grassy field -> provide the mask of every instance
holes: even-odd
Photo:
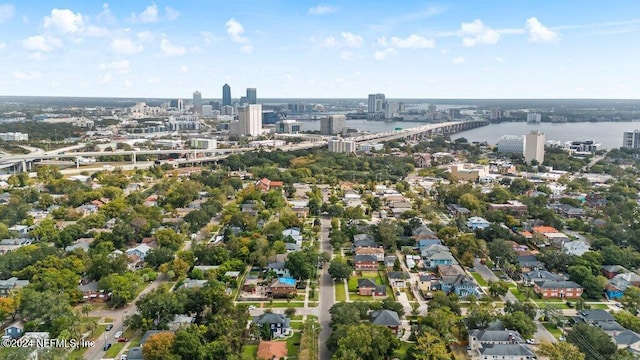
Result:
[[[300,332],[295,332],[291,337],[287,339],[287,352],[288,350],[287,358],[290,359],[296,359],[298,355],[300,348],[301,335]]]
[[[557,338],[561,336],[562,336],[562,331],[553,324],[548,322],[543,322],[542,324],[553,336]]]
[[[473,272],[471,273],[473,277],[479,285],[483,287],[488,286],[487,282],[481,277],[481,275],[476,272]]]
[[[346,301],[345,287],[343,282],[336,282],[335,285],[335,295],[336,301]]]
[[[244,345],[242,349],[242,359],[245,360],[255,360],[257,356],[258,347],[257,343],[252,345]]]
[[[590,304],[588,303],[585,305],[590,306],[591,309],[598,309],[607,310],[609,307],[605,304]]]

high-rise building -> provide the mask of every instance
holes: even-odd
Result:
[[[527,122],[532,123],[540,123],[541,121],[541,114],[537,113],[529,113],[531,114],[527,114]]]
[[[230,86],[228,84],[224,84],[222,90],[223,94],[222,95],[222,105],[225,106],[230,106],[232,105],[231,92]]]
[[[540,164],[542,164],[544,160],[544,154],[545,134],[539,131],[531,131],[525,138],[525,146],[524,159],[527,164],[532,164],[530,163],[534,160]]]
[[[199,91],[195,91],[193,94],[193,112],[201,114],[202,112],[202,97],[200,92]]]
[[[247,88],[246,91],[246,99],[248,104],[257,104],[257,89],[255,88]]]
[[[238,109],[238,132],[240,135],[255,136],[259,136],[262,131],[262,108],[260,104],[248,104],[250,105],[243,106]]]
[[[429,115],[434,116],[436,113],[436,109],[437,111],[436,105],[431,104],[427,106],[427,111]]]
[[[377,113],[382,112],[384,111],[385,99],[385,95],[380,93],[378,94],[370,94],[368,97],[368,113]]]
[[[334,138],[328,141],[328,152],[348,153],[352,153],[356,151],[356,142],[347,140],[340,138]]]
[[[639,149],[640,147],[640,130],[636,130],[634,131],[625,131],[623,134],[623,146],[624,148],[633,149]]]
[[[339,134],[345,126],[346,116],[344,115],[330,115],[326,118],[321,118],[321,124],[320,133],[324,135],[332,135]]]
[[[397,102],[395,102],[387,101],[384,107],[385,118],[387,119],[391,119],[399,115],[399,106]]]
[[[296,134],[300,132],[302,127],[302,122],[296,120],[290,119],[284,119],[286,120],[281,120],[276,123],[276,133]]]
[[[498,139],[498,151],[501,153],[512,153],[522,155],[524,154],[525,144],[525,137],[520,135],[504,135]]]

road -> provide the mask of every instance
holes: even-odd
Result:
[[[162,284],[161,277],[160,275],[156,280],[150,284],[128,305],[122,308],[109,310],[95,310],[89,313],[89,316],[101,318],[109,318],[113,319],[113,328],[111,331],[107,331],[96,340],[96,347],[90,348],[85,352],[84,359],[91,360],[97,360],[102,359],[105,353],[102,349],[106,343],[113,343],[117,341],[114,337],[115,332],[123,330],[123,320],[125,316],[129,316],[136,313],[137,309],[136,308],[135,303],[139,298],[157,288]]]
[[[331,334],[331,329],[329,325],[331,319],[329,309],[335,304],[335,293],[334,282],[328,273],[328,266],[324,266],[320,271],[319,292],[318,318],[321,328],[319,336],[319,360],[331,360],[331,352],[326,348],[326,343]],[[333,253],[331,245],[329,241],[330,221],[329,217],[321,217],[321,251],[325,251],[331,254]]]

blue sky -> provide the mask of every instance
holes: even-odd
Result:
[[[190,97],[194,90],[200,90],[204,98],[220,98],[223,83],[230,83],[233,98],[242,96],[246,87],[257,87],[259,97],[331,98],[340,97],[365,98],[368,93],[383,92],[390,98],[640,98],[640,80],[638,44],[640,29],[640,2],[623,0],[605,3],[601,1],[499,0],[434,2],[416,1],[331,1],[321,2],[285,0],[265,1],[113,1],[106,3],[85,0],[10,2],[0,1],[0,95],[156,97]]]

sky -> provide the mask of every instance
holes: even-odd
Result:
[[[623,0],[608,2],[589,0],[469,0],[433,2],[405,0],[401,1],[353,0],[334,1],[272,0],[111,1],[107,3],[86,0],[5,2],[0,1],[0,95],[190,98],[193,91],[199,90],[205,99],[220,98],[222,85],[229,82],[234,99],[243,96],[246,87],[255,87],[259,98],[366,98],[369,93],[385,93],[388,98],[640,98],[640,49],[640,1]]]

